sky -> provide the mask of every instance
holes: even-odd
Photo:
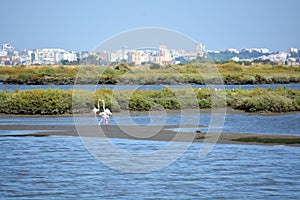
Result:
[[[77,51],[89,51],[108,38],[121,32],[144,27],[154,27],[171,29],[182,33],[206,45],[206,49],[213,50],[223,50],[229,48],[234,48],[238,49],[255,47],[260,48],[268,48],[273,51],[285,51],[292,47],[300,49],[300,10],[300,0],[153,0],[149,1],[143,0],[0,0],[1,9],[0,14],[0,44],[9,43],[17,49],[54,48],[60,48]]]

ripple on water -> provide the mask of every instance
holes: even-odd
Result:
[[[269,134],[298,135],[300,135],[300,127],[299,123],[300,119],[300,113],[294,113],[292,114],[269,115],[253,114],[226,114],[225,121],[222,131],[226,133],[246,133]],[[70,126],[74,126],[74,121],[73,117],[28,117],[30,118],[18,117],[11,118],[5,117],[0,117],[0,125],[41,125],[39,124],[47,125]],[[192,114],[186,114],[182,115],[178,114],[168,114],[165,118],[161,116],[161,124],[170,125],[176,125],[181,124],[182,118],[189,119],[193,122],[198,120],[200,125],[210,126],[211,114],[202,114],[198,115]],[[138,125],[156,125],[151,123],[151,117],[152,116],[147,115],[120,116],[116,115],[111,118],[111,125],[126,125],[134,123]],[[190,131],[195,132],[196,130],[207,131],[207,128],[203,127],[198,129],[192,128],[181,128],[181,131]],[[92,124],[87,119],[82,117],[80,119],[84,125]]]
[[[179,159],[169,166],[158,171],[146,174],[129,174],[110,169],[99,162],[85,149],[79,138],[65,137],[21,137],[0,137],[1,146],[0,151],[1,155],[0,162],[0,196],[6,199],[13,198],[23,199],[80,198],[97,199],[102,198],[121,199],[145,198],[164,199],[218,198],[235,199],[245,198],[254,199],[267,199],[271,198],[290,199],[297,199],[300,194],[299,190],[300,184],[300,148],[281,146],[238,145],[218,144],[207,157],[200,159],[198,155],[201,143],[192,144],[186,153]],[[142,152],[148,149],[149,151],[167,144],[166,142],[150,141],[142,141],[134,140],[112,139],[113,143],[129,150]]]

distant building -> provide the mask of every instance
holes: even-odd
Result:
[[[261,48],[260,50],[262,51],[260,52],[264,54],[269,53],[269,49],[265,48]]]
[[[232,57],[231,60],[237,62],[240,60],[239,57]]]
[[[74,62],[72,61],[77,61],[77,56],[75,52],[69,52],[62,49],[57,49],[46,48],[42,49],[38,49],[34,50],[31,54],[31,60],[32,64],[51,64],[49,65],[57,64],[63,61]]]
[[[7,56],[7,52],[4,50],[0,50],[0,57],[4,57]]]
[[[284,64],[292,66],[299,65],[300,57],[300,53],[297,48],[292,48],[285,52],[271,52],[266,48],[251,48],[239,50],[233,48],[229,48],[225,50],[221,50],[215,51],[205,50],[205,45],[201,43],[195,44],[195,49],[188,50],[180,49],[168,49],[167,44],[161,44],[157,47],[152,47],[135,49],[129,50],[126,45],[117,50],[105,50],[101,52],[92,52],[84,51],[76,53],[72,51],[68,51],[57,48],[46,48],[30,50],[25,49],[21,50],[14,49],[10,44],[3,44],[0,50],[0,65],[15,65],[20,64],[24,65],[39,64],[44,65],[48,64],[51,65],[63,63],[70,64],[87,64],[104,65],[116,62],[126,62],[137,65],[142,65],[148,63],[157,63],[162,65],[169,64],[185,64],[189,62],[196,61],[203,59],[217,60],[252,61],[258,60],[265,61],[271,61],[271,63]]]
[[[36,52],[32,52],[34,53],[31,53],[31,60],[32,64],[38,64],[38,56]]]
[[[171,51],[167,49],[167,45],[160,45],[159,48],[159,53],[157,57],[156,55],[156,63],[161,64],[161,65],[165,63],[167,63],[171,61],[172,61],[172,56]]]
[[[3,44],[2,46],[2,50],[9,51],[9,50],[13,50],[14,48],[9,44]]]
[[[159,48],[159,50],[164,51],[168,50],[167,49],[167,45],[160,45]]]
[[[227,51],[227,52],[239,54],[239,51],[237,49],[231,48],[229,48],[225,50]]]
[[[204,58],[206,57],[205,45],[201,43],[197,44],[196,45],[196,53],[197,57]]]
[[[296,48],[292,48],[288,51],[294,53],[298,53],[298,49]]]
[[[135,63],[135,56],[134,52],[128,51],[127,54],[127,58],[128,58],[127,62],[130,63]]]
[[[291,66],[296,66],[297,64],[296,59],[294,58],[288,58],[286,61],[286,65]]]
[[[117,62],[122,60],[123,56],[123,51],[121,50],[111,50],[113,51],[109,51],[107,54],[107,61],[110,62]]]

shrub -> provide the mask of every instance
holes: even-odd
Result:
[[[244,110],[248,112],[277,112],[300,111],[300,91],[284,88],[270,89],[258,89],[244,90],[240,89],[223,91],[217,91],[209,89],[180,89],[172,90],[166,87],[160,91],[151,90],[123,91],[115,91],[103,88],[98,90],[94,93],[89,91],[81,90],[68,90],[50,89],[46,90],[38,89],[22,91],[16,90],[12,92],[0,92],[0,113],[23,114],[50,114],[77,113],[83,113],[90,112],[97,103],[99,98],[103,99],[106,103],[106,107],[115,112],[121,110],[128,110],[142,111],[168,109],[193,108],[205,108],[231,106],[235,109]]]
[[[149,68],[152,69],[160,69],[161,67],[159,64],[155,63],[151,63]]]
[[[151,102],[147,101],[143,96],[136,94],[132,96],[129,101],[129,108],[130,110],[141,111],[149,111],[151,108]]]
[[[19,92],[20,91],[15,91],[10,93],[6,92],[1,92],[1,97],[2,103],[0,106],[0,112],[6,113],[19,114],[62,114],[66,112],[70,112],[72,105],[72,93],[69,91],[57,90],[53,90],[49,89],[47,90],[36,89],[32,90],[28,90]]]
[[[250,98],[249,97],[243,98],[237,102],[234,106],[234,108],[242,110],[245,110],[249,112],[267,111],[274,112],[283,112],[292,111],[296,110],[296,107],[292,100],[288,98],[282,96],[271,94],[263,94],[265,95],[261,95]]]

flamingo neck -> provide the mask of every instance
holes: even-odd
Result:
[[[105,111],[105,101],[103,99],[103,111]]]

